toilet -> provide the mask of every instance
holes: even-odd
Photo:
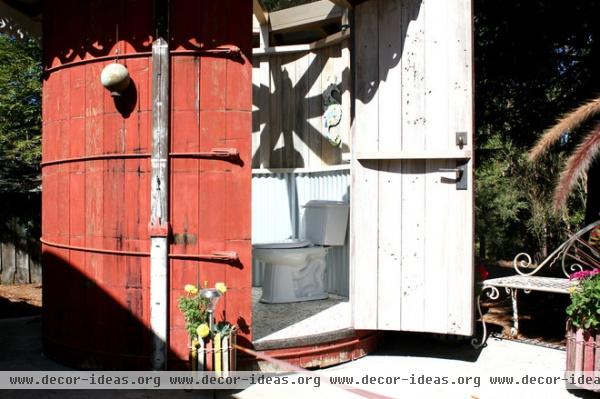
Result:
[[[260,301],[264,303],[286,303],[325,299],[329,296],[325,290],[324,277],[326,266],[326,257],[329,246],[343,246],[345,242],[349,210],[348,204],[338,201],[313,200],[304,204],[303,231],[302,238],[268,243],[253,244],[253,255],[255,259],[265,263],[262,294]]]

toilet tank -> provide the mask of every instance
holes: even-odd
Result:
[[[340,201],[312,200],[304,205],[305,210],[304,215],[305,237],[308,240],[317,245],[338,246],[343,246],[345,242],[346,232],[348,223],[349,205]]]

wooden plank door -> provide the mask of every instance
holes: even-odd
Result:
[[[397,330],[471,335],[473,326],[473,206],[472,151],[473,145],[471,0],[369,0],[355,8],[355,116],[353,128],[353,150],[351,204],[351,294],[354,328],[359,329]],[[452,171],[458,166],[465,166],[460,178],[466,178],[466,188],[457,186],[458,172]],[[465,133],[461,144],[457,144],[457,133]]]
[[[226,320],[239,327],[239,343],[250,346],[252,319],[251,284],[251,143],[252,93],[251,34],[252,6],[250,1],[225,0],[220,2],[205,1],[199,2],[171,1],[170,19],[171,23],[171,135],[170,216],[173,237],[170,247],[170,350],[178,358],[186,358],[188,338],[182,314],[177,308],[177,300],[183,294],[184,284],[213,287],[218,282],[225,282],[229,290],[219,302],[215,315],[217,321]],[[240,156],[224,157],[210,157],[214,149],[233,149]],[[239,259],[235,261],[220,261],[209,256],[220,253],[234,253]]]

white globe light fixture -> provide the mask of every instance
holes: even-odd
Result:
[[[130,83],[130,77],[128,69],[124,65],[117,63],[112,63],[105,66],[101,73],[100,79],[103,86],[111,92],[111,96],[116,97],[121,96],[121,93],[126,90]]]

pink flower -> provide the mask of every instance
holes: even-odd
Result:
[[[589,278],[600,273],[600,269],[594,269],[592,270],[588,270],[578,271],[573,273],[569,275],[569,280],[580,280],[584,279]]]

